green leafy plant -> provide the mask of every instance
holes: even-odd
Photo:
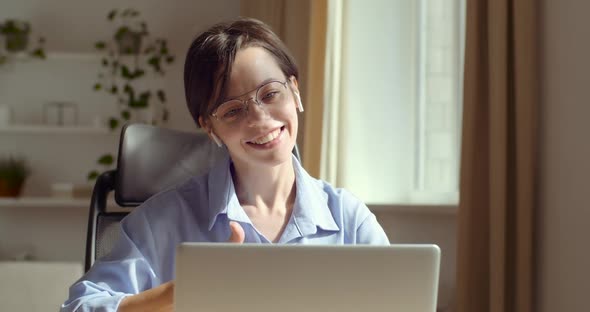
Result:
[[[5,44],[5,50],[9,53],[14,53],[24,51],[26,50],[28,46],[31,29],[30,23],[24,21],[9,19],[0,25],[0,34],[4,36]],[[41,36],[38,40],[38,46],[28,52],[28,55],[33,58],[44,59],[47,57],[44,49],[45,39]],[[0,65],[6,63],[8,60],[8,55],[2,54],[0,52]]]
[[[165,75],[165,67],[173,63],[176,58],[170,54],[166,39],[158,38],[150,40],[148,28],[146,22],[139,19],[141,14],[133,9],[113,10],[108,13],[107,18],[110,22],[117,24],[111,41],[99,41],[95,43],[95,48],[104,55],[101,60],[101,70],[98,75],[99,81],[95,83],[93,87],[95,91],[101,91],[113,95],[118,101],[120,110],[118,115],[109,119],[109,127],[114,131],[122,122],[129,121],[132,117],[133,109],[149,108],[152,104],[157,105],[155,117],[149,122],[154,124],[167,121],[169,113],[166,108],[166,92],[161,88],[155,87],[153,83],[148,83],[149,78],[161,77]],[[155,75],[148,78],[150,72]]]
[[[169,113],[166,104],[166,94],[161,85],[157,80],[163,78],[166,69],[176,60],[169,50],[167,40],[162,38],[151,38],[147,23],[142,19],[139,11],[130,8],[122,10],[114,9],[108,13],[107,20],[114,26],[113,37],[107,41],[97,41],[94,48],[102,54],[98,81],[94,84],[93,89],[98,92],[105,92],[114,97],[118,104],[118,110],[117,115],[109,117],[108,126],[112,132],[118,130],[122,124],[132,121],[144,122],[155,125],[168,122]],[[95,179],[99,173],[95,170],[88,174],[89,181]],[[150,113],[147,120],[142,120],[139,116],[146,112]],[[110,156],[114,163],[112,155],[108,154],[101,157],[96,161],[100,164],[104,156]]]
[[[18,196],[21,188],[24,182],[29,175],[30,174],[30,170],[25,159],[21,158],[9,157],[0,158],[0,196]]]

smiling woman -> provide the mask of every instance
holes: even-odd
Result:
[[[375,217],[363,203],[346,190],[335,188],[323,181],[312,178],[291,153],[296,143],[298,126],[298,113],[303,110],[298,84],[298,70],[294,60],[277,36],[262,22],[252,19],[238,19],[214,26],[196,38],[188,51],[185,66],[185,90],[188,107],[195,122],[222,148],[227,149],[229,157],[222,159],[206,174],[194,177],[172,189],[156,195],[137,208],[121,222],[121,237],[110,254],[98,260],[85,276],[70,288],[70,297],[62,307],[62,311],[144,311],[148,307],[153,310],[171,311],[173,307],[174,273],[174,254],[176,246],[182,242],[214,242],[302,244],[389,244],[388,239]]]
[[[257,165],[267,166],[270,159],[274,159],[274,164],[283,163],[291,157],[291,150],[295,144],[298,126],[296,109],[298,105],[295,95],[298,91],[295,76],[285,77],[273,57],[263,48],[252,46],[243,49],[236,54],[235,62],[231,70],[231,76],[227,90],[229,100],[218,105],[211,115],[217,118],[207,118],[199,117],[199,123],[211,136],[215,135],[226,145],[236,167],[241,167]]]

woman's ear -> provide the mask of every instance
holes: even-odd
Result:
[[[294,88],[294,90],[299,91],[298,86],[298,82],[296,77],[294,76],[292,76],[289,78]]]
[[[208,134],[210,131],[210,126],[208,122],[203,119],[204,118],[200,116],[198,119],[199,126],[204,129]]]
[[[304,111],[301,98],[298,87],[298,83],[297,79],[293,76],[291,76],[290,79],[292,85],[292,89],[294,94],[298,110],[300,111],[298,112],[302,112]]]
[[[199,125],[206,131],[210,139],[214,141],[219,147],[222,147],[223,145],[222,141],[214,133],[209,121],[204,120],[202,117],[199,117],[198,122],[199,120]]]

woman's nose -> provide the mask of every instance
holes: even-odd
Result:
[[[249,122],[254,121],[265,119],[268,119],[270,115],[266,106],[266,105],[262,104],[258,104],[258,102],[252,98],[248,100],[247,114],[247,118]]]

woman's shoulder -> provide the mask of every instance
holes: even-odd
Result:
[[[321,193],[325,200],[328,207],[334,216],[338,216],[345,220],[349,220],[354,219],[360,222],[370,214],[370,211],[363,201],[347,189],[340,187],[336,187],[327,181],[310,177],[310,183]]]
[[[336,200],[343,203],[350,204],[363,204],[362,200],[356,196],[350,191],[346,189],[341,187],[337,187],[328,182],[324,180],[319,179],[315,179],[315,183],[327,194],[329,199]]]
[[[375,216],[363,201],[352,193],[344,188],[338,188],[323,180],[314,179],[313,182],[325,195],[328,208],[338,226],[345,236],[345,242],[351,242],[363,244],[390,244],[387,236],[377,221]]]

